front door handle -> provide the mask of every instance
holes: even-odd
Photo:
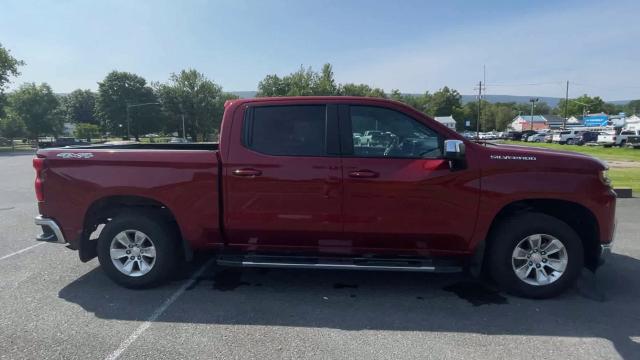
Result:
[[[263,172],[257,169],[247,168],[242,168],[240,169],[236,169],[232,171],[232,174],[236,176],[247,177],[253,177],[260,176]]]
[[[353,178],[377,178],[380,174],[374,171],[365,169],[360,169],[362,170],[356,170],[349,173],[349,176]]]

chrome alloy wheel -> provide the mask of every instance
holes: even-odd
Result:
[[[137,277],[145,275],[153,268],[156,258],[156,250],[154,244],[148,236],[142,232],[137,230],[124,230],[116,235],[112,240],[110,246],[110,257],[115,267],[122,273],[128,276]]]
[[[538,286],[542,286],[550,284],[556,281],[563,275],[568,263],[568,255],[565,246],[558,239],[553,236],[545,234],[535,234],[527,237],[520,241],[515,248],[512,254],[512,269],[520,280],[530,285]]]

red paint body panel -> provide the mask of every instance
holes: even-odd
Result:
[[[46,158],[41,178],[45,201],[39,203],[41,215],[57,220],[67,240],[76,243],[82,234],[85,215],[92,204],[110,196],[135,196],[149,198],[166,206],[174,215],[184,239],[195,249],[224,246],[241,251],[277,251],[343,254],[452,255],[472,253],[480,241],[485,239],[494,218],[508,204],[525,199],[553,199],[569,201],[584,206],[597,218],[600,242],[612,241],[615,219],[615,195],[598,177],[605,167],[601,162],[586,156],[520,147],[484,145],[472,143],[421,113],[401,103],[380,99],[352,97],[306,97],[302,98],[248,99],[226,102],[218,150],[150,150],[77,148],[39,150],[38,157]],[[241,142],[245,110],[251,105],[348,104],[383,106],[402,112],[438,132],[443,138],[464,140],[466,147],[466,168],[453,171],[445,159],[403,159],[343,157],[339,156],[315,157],[270,156],[245,148]],[[376,178],[353,178],[347,174],[359,170],[369,170],[378,174]],[[67,152],[94,154],[91,158],[61,158],[56,155]],[[240,169],[242,176],[233,173]]]
[[[112,196],[139,196],[154,200],[166,206],[174,214],[183,235],[196,248],[203,247],[208,243],[221,243],[218,220],[218,194],[217,187],[218,177],[216,151],[164,150],[145,151],[137,150],[117,150],[95,149],[87,150],[73,149],[74,153],[91,152],[94,156],[90,159],[63,159],[56,157],[58,153],[69,152],[68,149],[39,150],[38,155],[47,157],[44,178],[44,191],[45,201],[39,203],[40,213],[45,216],[54,218],[61,225],[64,236],[71,242],[77,241],[82,233],[84,219],[87,211],[94,202]]]

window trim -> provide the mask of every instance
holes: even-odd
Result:
[[[313,158],[340,157],[340,144],[338,140],[339,131],[337,113],[337,107],[335,104],[321,103],[305,103],[303,104],[283,104],[251,105],[246,107],[243,117],[243,121],[241,135],[241,145],[246,149],[264,156],[285,157],[304,157]],[[320,155],[277,154],[273,154],[267,153],[253,147],[251,143],[256,108],[279,107],[308,107],[306,106],[325,107],[324,146],[324,153]]]
[[[348,158],[369,159],[389,159],[412,160],[440,160],[445,159],[444,153],[437,157],[409,157],[387,156],[359,156],[354,153],[353,134],[350,106],[379,108],[399,113],[422,126],[423,126],[435,133],[438,138],[438,144],[443,151],[444,147],[444,141],[445,137],[439,132],[426,124],[422,121],[404,112],[386,106],[366,104],[357,104],[343,104],[339,105],[339,115],[341,147],[344,151],[342,153],[342,157]]]

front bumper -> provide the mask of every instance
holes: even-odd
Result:
[[[52,219],[43,217],[42,215],[37,215],[34,220],[35,224],[42,227],[43,233],[35,238],[38,241],[65,244],[67,243],[60,228],[56,222]]]

